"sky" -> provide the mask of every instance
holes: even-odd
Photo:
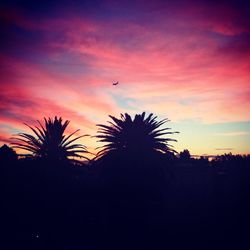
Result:
[[[145,1],[141,0],[125,1],[63,1],[10,1],[0,2],[0,75],[0,146],[5,143],[9,144],[11,135],[21,132],[31,132],[23,123],[36,125],[36,120],[42,121],[43,117],[62,116],[64,120],[70,120],[68,133],[80,128],[79,134],[96,135],[98,123],[106,124],[109,119],[108,114],[119,117],[120,113],[126,112],[132,115],[143,112],[154,113],[160,119],[168,118],[172,120],[164,125],[180,132],[171,137],[179,141],[173,144],[178,153],[187,148],[192,155],[214,155],[227,153],[244,154],[250,153],[250,4],[243,1]],[[93,136],[80,141],[93,152],[100,145]],[[119,80],[117,87],[111,84]]]

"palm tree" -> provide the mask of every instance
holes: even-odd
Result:
[[[167,138],[164,136],[174,134],[179,132],[169,132],[170,128],[159,128],[164,124],[170,120],[164,119],[160,121],[157,121],[157,116],[153,116],[152,112],[147,118],[145,112],[141,114],[136,114],[133,120],[127,113],[121,114],[121,118],[119,119],[113,116],[108,116],[112,119],[111,123],[109,120],[109,125],[97,124],[98,128],[98,134],[96,137],[100,139],[99,142],[107,143],[103,146],[98,148],[102,150],[100,150],[96,157],[100,157],[114,151],[134,153],[136,154],[141,153],[145,154],[153,152],[170,153],[177,152],[172,148],[174,147],[168,143],[171,141],[176,141],[175,139]]]
[[[169,127],[160,127],[170,120],[166,119],[157,121],[157,117],[151,113],[147,117],[145,112],[138,114],[133,118],[127,113],[121,115],[120,119],[110,115],[111,120],[108,125],[98,124],[98,133],[96,137],[105,145],[99,147],[100,151],[97,154],[97,162],[100,166],[101,186],[104,211],[106,209],[110,221],[117,222],[116,214],[122,214],[121,219],[119,222],[121,224],[138,220],[144,221],[149,219],[149,217],[154,218],[164,218],[165,205],[165,195],[169,178],[168,167],[170,166],[169,155],[173,155],[175,151],[169,142],[177,140],[167,137],[178,132],[171,132]]]
[[[53,160],[65,160],[76,161],[72,158],[76,157],[79,158],[79,157],[88,159],[80,154],[88,153],[86,146],[79,144],[72,144],[77,140],[88,135],[83,135],[72,139],[72,136],[79,131],[79,129],[70,134],[66,136],[64,133],[70,121],[66,120],[64,123],[62,119],[55,116],[55,118],[44,118],[45,126],[44,126],[38,121],[39,126],[32,127],[27,124],[24,124],[31,129],[35,136],[25,133],[20,133],[11,139],[15,140],[12,144],[16,148],[22,149],[30,152],[24,156],[30,156],[36,158],[46,159]]]

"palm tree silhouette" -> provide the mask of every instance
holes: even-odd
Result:
[[[141,114],[136,114],[133,120],[130,115],[126,113],[125,114],[121,114],[121,118],[119,119],[113,116],[108,116],[112,119],[111,123],[109,120],[109,125],[97,124],[98,128],[98,134],[96,137],[100,139],[99,142],[107,143],[103,146],[97,148],[102,149],[97,153],[97,157],[103,156],[113,151],[132,153],[138,154],[143,153],[161,152],[162,153],[177,152],[172,148],[174,147],[168,143],[171,141],[176,141],[175,139],[167,138],[164,136],[174,134],[179,132],[169,132],[170,128],[165,128],[159,129],[162,125],[169,121],[168,119],[157,121],[157,116],[155,116],[151,113],[146,118],[146,113],[144,112]]]
[[[175,151],[169,143],[177,140],[167,137],[179,132],[171,132],[169,127],[160,127],[170,120],[167,119],[157,121],[157,117],[152,114],[148,115],[144,112],[140,114],[136,114],[133,118],[127,113],[121,115],[120,119],[110,115],[111,120],[108,125],[97,124],[98,130],[97,137],[104,145],[100,147],[97,156],[97,162],[100,166],[100,170],[102,195],[102,206],[107,215],[111,228],[117,228],[117,223],[126,227],[128,222],[143,225],[146,220],[155,220],[157,225],[160,225],[157,220],[158,214],[160,218],[164,218],[165,204],[165,195],[170,176],[168,168],[170,164],[169,155],[172,156]]]
[[[55,118],[44,118],[45,126],[43,126],[38,120],[39,126],[32,127],[27,124],[24,124],[29,127],[35,135],[35,136],[25,133],[20,133],[11,139],[16,140],[12,143],[14,149],[15,148],[23,149],[31,153],[24,155],[29,156],[36,158],[46,159],[53,160],[66,160],[75,161],[73,157],[78,157],[89,159],[81,154],[88,153],[86,146],[79,144],[72,144],[77,140],[88,135],[82,135],[75,138],[71,139],[74,134],[79,131],[79,129],[70,134],[66,136],[64,133],[70,121],[66,120],[64,123],[61,117],[58,119],[56,115]]]

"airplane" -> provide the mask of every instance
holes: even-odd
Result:
[[[119,82],[118,81],[114,83],[112,84],[114,85],[118,85]]]

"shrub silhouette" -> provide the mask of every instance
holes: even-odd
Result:
[[[12,143],[14,149],[15,148],[23,149],[31,153],[25,155],[28,156],[49,160],[65,160],[76,161],[68,157],[81,157],[87,159],[87,158],[80,154],[88,153],[86,146],[79,144],[72,144],[77,140],[87,135],[83,135],[70,139],[74,134],[79,131],[79,129],[70,134],[66,136],[64,133],[70,121],[66,120],[64,123],[62,119],[55,116],[55,118],[44,118],[45,126],[44,126],[38,121],[40,128],[36,126],[32,127],[26,124],[25,125],[29,127],[35,135],[35,136],[25,133],[20,133],[11,139],[16,140]]]
[[[139,154],[143,153],[144,154],[155,152],[155,151],[165,153],[171,152],[175,152],[172,145],[168,143],[172,141],[176,141],[175,139],[167,138],[163,136],[175,134],[179,132],[169,132],[170,128],[165,128],[159,129],[160,126],[169,121],[168,118],[157,122],[157,116],[153,116],[152,112],[147,118],[145,112],[141,114],[136,114],[133,120],[130,115],[126,113],[125,114],[121,114],[121,118],[119,119],[113,116],[109,116],[112,120],[109,125],[97,124],[98,128],[98,134],[96,137],[100,139],[99,142],[103,142],[107,144],[98,148],[102,150],[100,150],[97,155],[99,157],[103,156],[113,151],[132,153]]]

